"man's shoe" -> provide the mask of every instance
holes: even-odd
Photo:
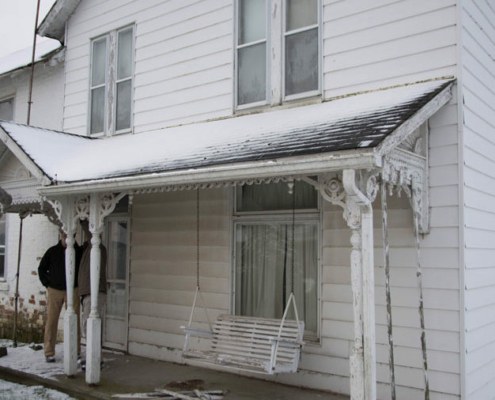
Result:
[[[54,363],[55,361],[55,357],[53,356],[46,356],[46,362],[49,363]]]

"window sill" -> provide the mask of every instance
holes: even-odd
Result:
[[[260,104],[261,103],[254,103],[237,107],[235,110],[235,115],[240,116],[250,114],[281,110],[286,109],[302,106],[317,104],[322,103],[323,99],[321,94],[318,90],[314,92],[299,95],[295,95],[284,99],[282,104],[276,105],[271,105],[264,102]]]
[[[0,292],[3,291],[9,291],[9,286],[8,282],[7,282],[4,280],[0,280]]]

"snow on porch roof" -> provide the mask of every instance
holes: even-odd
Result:
[[[429,102],[453,81],[449,80],[437,80],[405,86],[342,98],[324,103],[213,121],[174,127],[132,135],[120,135],[107,138],[93,138],[0,121],[0,135],[9,148],[16,154],[24,154],[25,161],[32,163],[30,171],[34,169],[47,180],[74,184],[83,181],[97,181],[128,177],[142,177],[162,173],[184,170],[196,172],[217,166],[245,163],[272,163],[281,159],[297,161],[298,157],[326,153],[347,153],[351,150],[362,149],[372,150]]]

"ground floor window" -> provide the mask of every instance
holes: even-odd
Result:
[[[292,272],[292,195],[287,192],[287,184],[282,183],[253,186],[238,189],[236,195],[235,223],[234,227],[235,241],[235,283],[234,290],[235,314],[240,315],[281,319],[294,282],[294,293],[300,319],[305,321],[306,336],[316,337],[318,329],[319,231],[319,217],[316,192],[312,188],[300,182],[296,187],[294,237],[294,272]],[[289,318],[295,317],[291,309]]]

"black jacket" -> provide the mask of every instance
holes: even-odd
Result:
[[[59,240],[59,243],[47,250],[42,259],[38,268],[38,272],[39,278],[43,286],[59,290],[66,290],[65,253],[65,248]],[[81,248],[76,244],[75,247],[75,282],[74,287],[79,286],[77,281],[79,267],[81,256]]]

